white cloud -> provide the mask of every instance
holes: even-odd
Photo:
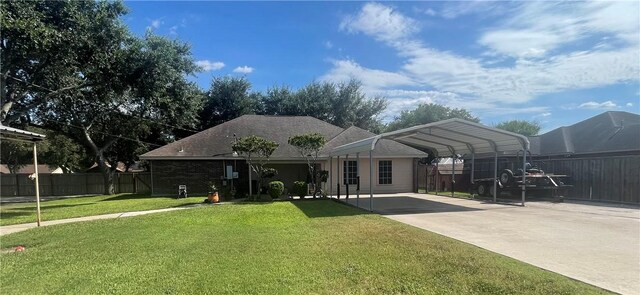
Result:
[[[630,102],[625,105],[628,107],[632,107],[634,104]]]
[[[609,100],[609,101],[602,102],[600,103],[593,101],[586,102],[579,105],[578,108],[591,109],[608,109],[617,108],[618,106],[613,102]]]
[[[222,62],[219,62],[207,60],[200,60],[195,62],[197,66],[201,67],[204,71],[207,71],[218,70],[224,67],[226,65]]]
[[[233,71],[233,72],[238,73],[249,74],[253,72],[254,70],[254,68],[247,66],[239,66],[241,67],[236,67]]]
[[[365,4],[359,12],[344,19],[339,27],[349,32],[365,34],[392,47],[404,61],[402,68],[393,71],[368,68],[352,60],[332,61],[333,67],[323,78],[327,80],[341,81],[353,78],[361,80],[367,91],[393,91],[409,87],[419,90],[433,90],[443,93],[457,94],[460,107],[469,109],[473,107],[489,112],[493,109],[508,112],[548,112],[547,108],[522,108],[513,106],[533,99],[539,95],[569,90],[591,88],[636,80],[640,73],[640,52],[636,45],[617,46],[615,50],[600,47],[552,55],[548,54],[563,41],[548,34],[550,30],[536,30],[548,28],[549,19],[563,23],[556,12],[549,17],[545,15],[551,7],[549,3],[535,4],[524,3],[504,10],[524,10],[505,15],[504,24],[512,25],[519,20],[514,16],[528,16],[509,34],[504,34],[508,28],[493,28],[485,33],[481,38],[488,38],[487,45],[494,44],[494,54],[517,53],[523,57],[514,60],[511,66],[488,65],[481,59],[461,55],[428,47],[414,36],[417,31],[417,21],[405,16],[393,8],[379,4]],[[622,29],[612,27],[605,30],[606,25],[613,26],[600,16],[603,12],[590,8],[580,10],[588,15],[569,14],[569,31],[577,25],[584,34],[592,32],[610,32],[616,36],[638,25],[622,25]],[[497,45],[522,42],[523,46],[510,48]],[[390,109],[410,100],[392,102]],[[486,9],[485,4],[478,4],[478,11]],[[597,4],[603,9],[610,4],[606,3]],[[536,19],[540,19],[545,25],[537,24]],[[584,5],[572,2],[564,5]],[[525,38],[517,35],[526,31]],[[596,30],[588,30],[583,28],[595,28],[601,26]],[[580,17],[580,21],[574,21],[574,17]],[[446,105],[459,104],[453,101]]]
[[[542,117],[546,117],[551,116],[551,113],[550,112],[546,112],[539,115]]]
[[[319,79],[326,81],[338,82],[347,81],[351,79],[356,79],[362,82],[365,91],[372,92],[382,90],[386,88],[393,87],[409,86],[415,84],[410,78],[400,73],[388,72],[382,70],[378,70],[365,68],[353,61],[349,60],[332,60],[333,68],[326,74]]]
[[[325,48],[329,49],[333,48],[334,45],[333,44],[331,41],[325,41],[324,44]]]
[[[156,19],[150,20],[150,23],[148,27],[147,25],[147,29],[150,30],[158,29],[164,22],[161,17],[160,19]]]
[[[436,11],[430,8],[427,9],[423,11],[424,13],[425,14],[429,16],[436,16]]]
[[[357,15],[345,17],[340,25],[340,29],[352,33],[363,33],[372,36],[381,41],[388,41],[397,40],[408,36],[417,31],[418,22],[401,14],[390,7],[376,3],[366,3]]]
[[[637,33],[640,29],[637,13],[629,13],[640,9],[638,2],[629,1],[575,2],[566,2],[530,1],[520,3],[510,16],[505,18],[498,26],[487,31],[479,40],[480,44],[487,47],[495,54],[503,54],[514,57],[538,57],[543,56],[551,51],[598,34],[606,34],[610,42],[617,41],[634,44],[638,43]],[[606,48],[607,43],[600,43],[599,47]]]
[[[481,17],[492,18],[509,13],[513,9],[512,4],[501,1],[445,1],[444,6],[441,12],[442,17],[446,19],[453,19],[462,16],[472,14],[478,15]]]

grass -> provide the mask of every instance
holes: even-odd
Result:
[[[0,278],[4,294],[40,293],[199,294],[309,294],[590,294],[606,293],[600,289],[467,244],[328,200],[301,201],[221,205],[127,218],[69,224],[34,229],[2,237],[2,246],[6,248],[25,244],[26,252],[0,254]]]
[[[124,212],[158,209],[181,206],[189,204],[200,203],[204,200],[205,196],[200,196],[178,199],[174,197],[153,197],[148,195],[126,194],[118,194],[114,195],[106,195],[63,199],[41,202],[41,217],[43,221],[95,215]],[[36,222],[36,202],[24,203],[4,204],[0,206],[0,225],[6,225]]]

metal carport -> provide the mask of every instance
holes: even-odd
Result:
[[[475,154],[494,153],[494,179],[497,179],[497,159],[499,153],[505,154],[514,152],[523,151],[523,171],[526,171],[526,155],[530,145],[529,140],[525,136],[511,132],[460,119],[455,118],[403,129],[378,135],[334,148],[329,154],[330,158],[337,156],[354,154],[358,157],[360,153],[369,152],[370,179],[369,183],[370,201],[370,210],[372,210],[373,196],[373,161],[372,152],[380,139],[390,139],[422,150],[427,149],[433,151],[436,157],[456,157],[456,155],[471,155],[472,162],[471,177],[471,182],[474,183]],[[526,173],[522,174],[522,207],[525,203],[526,193]],[[495,203],[497,196],[497,189],[493,188],[493,199]],[[330,180],[330,186],[334,185]]]
[[[34,172],[35,190],[36,194],[37,214],[37,224],[39,227],[41,222],[40,209],[39,181],[38,173],[38,169],[37,150],[36,143],[45,139],[45,135],[43,135],[19,129],[6,126],[0,124],[0,140],[9,140],[27,142],[33,143]]]

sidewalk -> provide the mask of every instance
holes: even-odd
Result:
[[[201,204],[196,204],[194,205],[180,207],[150,210],[144,211],[139,211],[115,213],[101,215],[89,216],[65,219],[46,221],[41,222],[41,227],[45,226],[78,222],[95,220],[119,218],[136,216],[157,213],[181,210],[202,206]],[[3,226],[0,226],[0,236],[23,231],[37,227],[37,223],[28,223],[24,224],[19,224]]]

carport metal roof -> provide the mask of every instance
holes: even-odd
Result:
[[[30,141],[30,142],[41,141],[45,139],[45,135],[43,135],[7,126],[1,125],[0,123],[0,138],[11,140]]]
[[[475,154],[494,153],[494,175],[493,187],[497,186],[498,153],[505,152],[523,151],[523,164],[522,171],[526,171],[526,152],[530,147],[530,143],[527,137],[511,132],[460,119],[454,118],[427,124],[420,125],[382,134],[358,141],[336,147],[329,153],[330,157],[353,154],[358,155],[365,152],[369,152],[369,179],[373,180],[373,161],[372,152],[380,139],[390,139],[420,149],[428,149],[434,152],[437,157],[455,157],[459,154],[470,154],[472,159],[471,183],[474,183]],[[522,173],[522,204],[524,207],[526,191],[526,173]],[[370,201],[370,210],[372,210],[373,194],[373,181],[369,181]],[[495,203],[497,197],[497,189],[493,189],[493,198]]]
[[[525,136],[511,132],[460,119],[455,118],[407,128],[382,134],[362,140],[336,147],[330,152],[330,156],[335,156],[359,153],[374,150],[377,142],[383,138],[390,139],[417,148],[430,149],[439,157],[453,156],[457,154],[477,154],[501,152],[510,152],[524,150],[529,150],[529,140]]]

